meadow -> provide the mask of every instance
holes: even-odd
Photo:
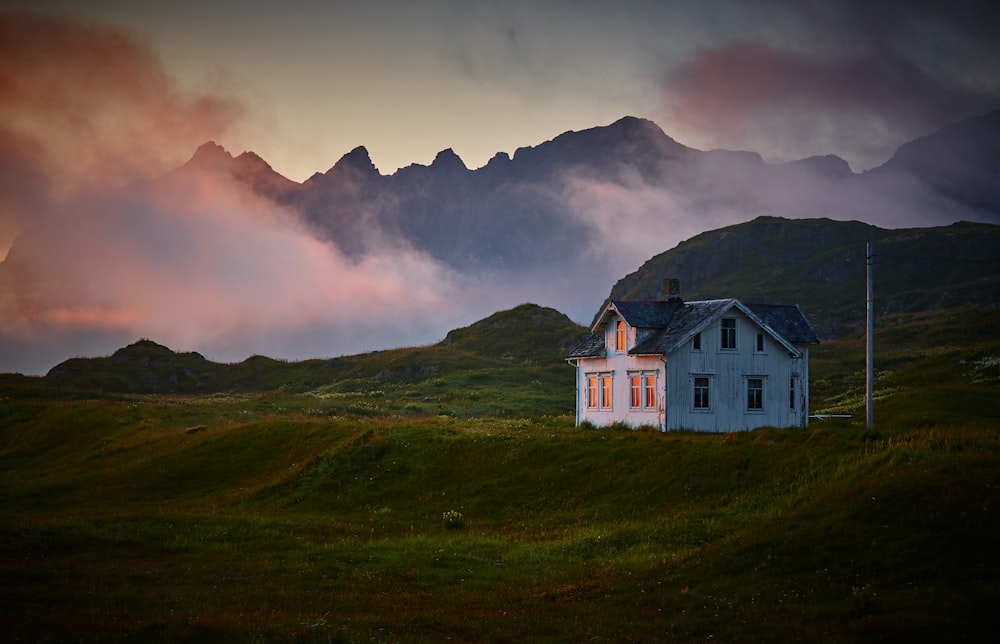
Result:
[[[495,360],[475,359],[459,336],[449,364],[438,347],[375,354],[325,380],[318,365],[273,365],[259,358],[240,367],[267,383],[271,367],[311,374],[297,384],[192,393],[137,393],[0,376],[0,618],[10,641],[108,640],[165,641],[788,641],[980,640],[1000,626],[995,607],[1000,594],[998,492],[1000,482],[1000,315],[971,309],[900,315],[883,321],[877,338],[876,427],[869,431],[864,424],[863,337],[849,336],[814,348],[812,364],[812,410],[853,417],[812,421],[810,427],[716,435],[573,426],[573,368],[555,361],[533,363],[505,352]],[[435,369],[418,367],[433,352]]]

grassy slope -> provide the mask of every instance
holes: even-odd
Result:
[[[834,338],[865,327],[866,242],[873,242],[876,316],[906,311],[913,312],[939,307],[956,307],[964,305],[997,306],[1000,289],[1000,225],[962,223],[944,227],[885,230],[857,222],[843,222],[824,219],[787,220],[764,216],[753,221],[703,233],[649,259],[635,272],[622,278],[611,291],[611,299],[657,299],[664,276],[680,278],[685,300],[737,297],[745,302],[799,303],[823,339]]]
[[[565,365],[524,364],[515,358],[427,372],[408,350],[381,355],[379,368],[361,358],[346,381],[304,380],[289,391],[172,395],[100,394],[62,399],[32,379],[8,378],[0,390],[0,615],[11,637],[36,640],[89,638],[382,641],[497,640],[777,640],[976,639],[1000,625],[993,607],[1000,593],[997,503],[1000,475],[1000,314],[962,309],[884,318],[878,334],[877,428],[863,427],[863,338],[850,336],[814,349],[813,409],[854,414],[853,420],[814,422],[809,430],[767,430],[726,436],[574,429],[571,416],[573,371]],[[468,359],[492,343],[458,333],[445,346],[425,349]],[[448,530],[441,517],[449,509],[463,513],[464,527]],[[569,387],[541,376],[567,372]]]

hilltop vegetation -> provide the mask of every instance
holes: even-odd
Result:
[[[0,376],[0,385],[18,383],[18,390],[60,396],[84,396],[132,393],[173,394],[247,393],[252,392],[311,393],[342,401],[344,411],[356,413],[375,398],[391,399],[389,406],[374,405],[376,413],[435,413],[486,414],[566,413],[565,388],[573,386],[573,374],[563,361],[564,354],[587,331],[557,311],[529,303],[495,314],[472,325],[451,331],[441,343],[424,347],[401,348],[333,358],[289,362],[256,355],[234,365],[211,362],[196,352],[178,353],[149,339],[140,340],[106,357],[69,359],[53,367],[43,379]],[[474,404],[477,391],[488,385],[502,393],[490,407],[479,408]],[[553,384],[527,392],[524,387],[543,379]]]
[[[702,233],[651,259],[615,284],[610,299],[657,299],[663,277],[680,278],[685,300],[737,297],[746,302],[799,303],[824,341],[863,329],[865,321],[866,242],[874,246],[875,306],[878,319],[899,312],[913,312],[967,305],[989,308],[1000,307],[1000,225],[960,223],[944,227],[887,230],[859,222],[842,222],[824,219],[791,220],[764,216],[747,223]]]

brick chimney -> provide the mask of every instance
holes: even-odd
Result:
[[[664,278],[662,284],[661,300],[668,302],[682,302],[680,284],[680,280],[673,278]]]

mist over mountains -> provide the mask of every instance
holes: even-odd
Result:
[[[852,219],[885,229],[947,225],[962,220],[1000,224],[1000,189],[994,171],[1000,164],[1000,109],[947,127],[903,146],[882,166],[858,174],[836,156],[819,156],[783,164],[768,164],[755,152],[693,149],[676,142],[652,122],[628,116],[608,126],[566,133],[538,145],[498,154],[482,168],[469,169],[451,149],[440,152],[431,165],[410,165],[390,175],[380,175],[363,146],[348,152],[331,168],[300,183],[284,178],[252,151],[235,156],[213,143],[202,144],[186,164],[159,180],[83,196],[21,234],[0,266],[1,370],[40,373],[68,356],[107,353],[140,337],[151,337],[182,350],[198,350],[217,360],[237,361],[256,353],[296,359],[437,342],[449,330],[527,301],[555,308],[585,325],[616,282],[652,257],[702,232],[763,217]]]
[[[844,160],[831,154],[770,166],[756,152],[694,150],[675,141],[649,120],[626,117],[608,126],[564,134],[540,145],[518,149],[512,158],[501,152],[482,168],[470,171],[450,148],[439,153],[431,166],[411,165],[391,175],[380,175],[363,146],[352,150],[325,173],[316,173],[300,185],[283,178],[251,152],[233,158],[213,143],[202,146],[184,169],[190,172],[209,170],[225,173],[262,195],[302,213],[317,232],[354,259],[393,243],[422,251],[451,267],[463,270],[499,270],[512,273],[579,264],[582,259],[608,261],[614,269],[632,265],[698,232],[766,215],[793,218],[826,218],[861,221],[885,228],[943,225],[959,220],[1000,222],[1000,185],[994,174],[1000,158],[1000,109],[906,144],[882,166],[856,175]]]

